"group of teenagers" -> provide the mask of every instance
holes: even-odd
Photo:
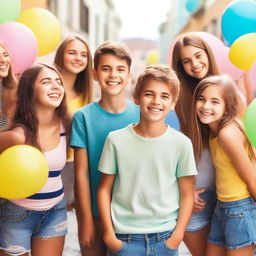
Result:
[[[248,102],[248,95],[243,95],[237,86],[238,82],[219,72],[213,53],[205,41],[197,35],[188,33],[179,37],[174,46],[171,66],[162,64],[148,65],[137,78],[132,102],[126,99],[126,86],[131,82],[131,56],[126,45],[120,41],[104,41],[96,50],[92,58],[88,43],[78,35],[64,39],[56,51],[53,65],[37,63],[25,70],[18,78],[12,73],[10,56],[5,45],[0,42],[0,153],[12,146],[19,144],[31,145],[41,150],[48,161],[49,175],[46,183],[41,190],[27,198],[2,200],[0,207],[0,256],[11,255],[56,256],[62,255],[68,227],[67,206],[74,202],[77,219],[80,248],[83,256],[103,256],[107,255],[126,256],[159,256],[178,255],[178,247],[183,240],[193,256],[253,256],[256,242],[256,184],[255,151],[247,138],[241,121]],[[171,127],[172,123],[167,122],[169,113],[175,110],[180,124],[180,132]],[[93,79],[99,84],[101,95],[98,101],[93,102]]]

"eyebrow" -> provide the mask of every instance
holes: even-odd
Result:
[[[171,93],[165,92],[161,92],[161,94],[167,95],[171,95]],[[144,90],[144,92],[150,92],[154,93],[156,91],[150,90]]]

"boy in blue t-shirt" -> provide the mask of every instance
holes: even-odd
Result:
[[[139,108],[133,103],[126,101],[125,96],[125,88],[131,77],[130,71],[131,59],[127,46],[123,43],[118,41],[106,41],[97,48],[94,57],[94,66],[93,75],[95,80],[99,83],[101,91],[101,97],[99,101],[90,104],[78,110],[74,115],[72,123],[71,145],[74,149],[75,171],[75,190],[76,212],[78,224],[78,234],[82,255],[91,256],[106,254],[106,247],[102,239],[102,229],[98,217],[96,194],[100,178],[100,172],[97,171],[100,157],[105,140],[110,131],[113,131],[124,127],[131,123],[136,123],[139,119]]]
[[[194,177],[197,173],[195,165],[193,150],[191,142],[186,136],[165,124],[165,118],[169,111],[174,109],[179,94],[180,84],[176,75],[170,67],[158,64],[148,66],[138,79],[135,90],[134,99],[136,104],[140,105],[140,122],[136,124],[131,124],[124,128],[110,133],[106,140],[100,161],[99,170],[103,173],[98,192],[98,206],[103,228],[103,239],[114,255],[133,256],[156,255],[160,256],[173,255],[178,255],[178,247],[182,240],[192,212],[194,202],[193,191],[193,185]]]

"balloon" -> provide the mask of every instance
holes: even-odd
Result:
[[[0,197],[10,199],[14,199],[25,198],[34,194],[40,190],[44,185],[48,177],[48,165],[46,160],[43,154],[39,150],[34,147],[26,145],[16,145],[5,150],[0,156]]]
[[[158,63],[159,59],[159,52],[156,50],[150,50],[147,55],[147,64],[154,64]]]
[[[58,21],[54,15],[50,12],[44,9],[38,8],[32,8],[23,11],[20,16],[17,20],[30,28],[34,33],[37,39],[38,45],[38,55],[40,56],[45,55],[49,53],[55,49],[59,45],[61,38],[61,32],[60,25]]]
[[[256,59],[256,33],[249,33],[240,37],[234,42],[230,48],[229,55],[229,57],[232,63],[238,67],[245,70],[250,70],[253,64],[253,63]]]
[[[167,124],[173,128],[179,131],[180,129],[180,124],[177,116],[175,111],[170,111],[166,117],[165,122]]]
[[[253,87],[255,94],[256,92],[256,61],[255,61],[252,67],[249,72],[250,78],[252,85],[252,89]]]
[[[238,80],[239,79],[243,76],[244,72],[244,70],[238,68],[234,65],[231,62],[228,57],[229,47],[226,47],[225,45],[220,39],[213,35],[209,33],[205,32],[191,32],[188,34],[193,34],[198,36],[201,38],[208,44],[214,55],[215,59],[216,62],[221,74],[227,74],[233,78],[234,80]],[[168,60],[168,62],[171,66],[172,54],[173,48],[176,42],[179,40],[180,36],[179,35],[172,43],[169,49]]]
[[[201,0],[187,0],[186,4],[186,8],[188,12],[192,12],[196,11],[199,6],[201,2]]]
[[[16,22],[8,22],[6,23],[0,24],[0,39],[6,44],[8,52],[10,53],[11,61],[14,73],[21,73],[34,62],[37,56],[37,41],[35,36],[31,30],[26,26],[20,23]]]
[[[246,134],[249,140],[254,147],[256,147],[256,110],[256,99],[254,99],[249,105],[247,108],[244,119],[244,125]]]
[[[232,44],[236,39],[245,34],[250,33],[256,32],[256,2],[253,0],[239,0],[235,1],[232,1],[226,8],[222,16],[221,23],[222,33],[224,38],[228,45],[232,45]]]
[[[0,23],[8,22],[11,21],[15,21],[17,17],[18,17],[20,12],[21,6],[20,0],[0,0],[0,7],[1,5],[0,12]]]

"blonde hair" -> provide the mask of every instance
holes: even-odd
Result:
[[[172,93],[173,100],[176,101],[179,95],[180,87],[180,83],[177,76],[173,70],[167,65],[161,64],[156,64],[152,65],[148,65],[140,76],[138,77],[137,82],[135,88],[134,97],[140,97],[141,92],[146,83],[150,80],[154,80],[168,84],[170,86]]]
[[[188,46],[192,46],[204,50],[207,55],[209,63],[209,68],[207,76],[214,75],[219,75],[219,71],[216,63],[215,58],[210,48],[206,42],[200,37],[196,35],[191,33],[187,33],[180,37],[175,44],[173,49],[172,62],[172,67],[176,72],[181,84],[181,89],[180,96],[177,103],[175,108],[180,124],[180,128],[182,132],[186,135],[190,137],[189,131],[190,129],[190,125],[189,120],[192,114],[190,104],[192,101],[193,94],[197,84],[201,81],[200,80],[190,76],[185,72],[181,59],[181,51],[184,47]]]

